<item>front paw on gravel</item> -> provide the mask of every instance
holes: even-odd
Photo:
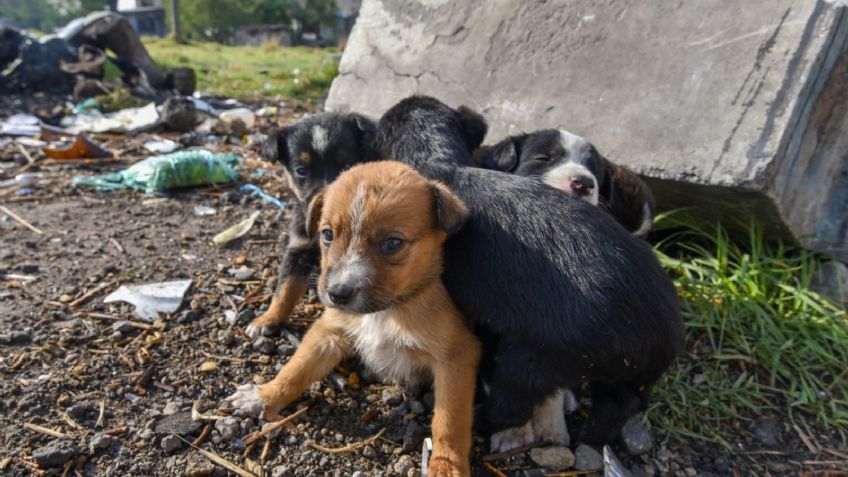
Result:
[[[258,393],[258,386],[254,384],[245,384],[238,387],[235,393],[224,399],[237,409],[254,416],[260,416],[265,407],[265,404],[260,397]]]
[[[274,336],[279,333],[280,327],[272,325],[265,324],[266,320],[263,320],[261,316],[248,325],[245,331],[248,336],[252,339],[262,336]]]

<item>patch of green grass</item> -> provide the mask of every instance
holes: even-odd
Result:
[[[745,244],[734,244],[721,226],[711,231],[696,228],[666,216],[659,221],[658,226],[685,228],[658,245],[657,252],[664,266],[674,277],[687,327],[687,347],[690,359],[681,359],[656,387],[656,395],[648,415],[649,423],[664,440],[682,444],[691,437],[728,446],[732,435],[738,440],[739,432],[759,416],[781,415],[810,432],[810,426],[838,430],[844,443],[848,433],[848,318],[845,311],[810,290],[809,285],[819,259],[808,252],[778,245],[769,245],[756,228],[751,227]]]
[[[325,98],[333,78],[337,75],[340,55],[334,48],[289,47],[268,43],[258,46],[228,46],[210,42],[198,42],[178,43],[168,38],[145,37],[143,41],[152,58],[163,68],[192,67],[197,74],[199,90],[254,102],[264,97],[281,97],[316,101]]]

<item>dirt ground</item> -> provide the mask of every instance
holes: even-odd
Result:
[[[44,233],[38,234],[0,213],[0,272],[32,276],[35,280],[6,279],[0,287],[0,475],[198,476],[227,474],[172,434],[202,443],[199,447],[248,469],[271,476],[366,475],[419,475],[421,439],[428,435],[433,395],[425,390],[410,394],[367,375],[356,362],[344,363],[333,379],[316,384],[287,412],[309,407],[292,424],[248,446],[244,440],[264,424],[251,417],[231,416],[223,399],[239,384],[269,380],[295,350],[297,340],[322,310],[313,297],[298,306],[287,335],[252,342],[242,330],[270,301],[289,212],[238,192],[238,186],[188,190],[165,196],[126,191],[101,193],[69,186],[72,176],[119,169],[141,156],[138,138],[102,135],[95,138],[121,154],[121,160],[101,167],[77,163],[25,166],[11,143],[0,149],[0,180],[8,179],[23,169],[44,174],[28,196],[0,195],[0,202]],[[742,458],[694,441],[688,450],[656,448],[644,456],[630,457],[620,445],[613,448],[634,475],[747,475],[756,459]],[[150,324],[139,319],[127,303],[103,304],[103,297],[123,284],[139,284],[180,279],[194,280],[181,310]],[[510,475],[550,475],[523,454],[482,464],[487,451],[484,441],[477,437],[473,456],[477,475],[494,475],[492,468]],[[287,198],[285,187],[270,164],[250,161],[245,176],[275,196]],[[248,235],[224,247],[211,244],[212,236],[257,211],[262,214]],[[244,147],[216,143],[209,148],[236,151],[255,159],[255,153]],[[775,462],[770,475],[791,475],[794,467]],[[58,461],[54,468],[38,467],[34,455]],[[198,216],[195,206],[216,208],[214,215]],[[288,122],[304,111],[290,111],[275,120]],[[192,409],[209,418],[191,420]],[[328,452],[326,448],[347,447],[348,452]]]

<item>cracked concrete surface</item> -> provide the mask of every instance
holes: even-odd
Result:
[[[706,220],[727,217],[758,220],[771,235],[797,238],[811,247],[848,261],[848,109],[844,105],[848,96],[848,8],[843,2],[783,0],[670,2],[638,2],[634,0],[390,0],[365,0],[327,101],[328,110],[354,110],[377,117],[398,100],[413,93],[431,94],[455,106],[466,104],[484,113],[492,126],[487,141],[494,142],[506,135],[548,127],[564,128],[591,139],[605,155],[650,178],[662,209],[696,206]]]

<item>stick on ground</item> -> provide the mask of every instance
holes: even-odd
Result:
[[[0,206],[0,210],[12,218],[32,231],[38,234],[43,234],[43,232],[4,206]]]

